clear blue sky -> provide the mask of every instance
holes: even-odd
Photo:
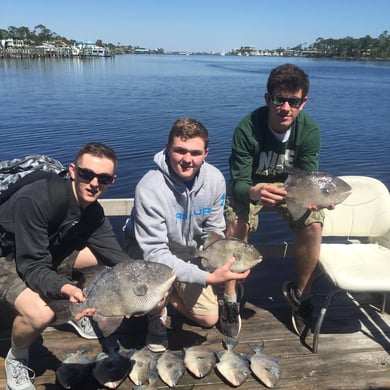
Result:
[[[299,44],[314,43],[317,38],[343,38],[347,36],[358,38],[368,35],[376,39],[383,31],[390,31],[390,0],[361,1],[357,0],[174,0],[7,0],[0,0],[0,29],[6,29],[10,26],[20,27],[24,26],[32,30],[40,23],[54,32],[69,39],[95,41],[99,39],[107,43],[131,45],[153,49],[162,48],[168,51],[226,51],[246,45],[255,46],[259,49],[269,49],[293,47]]]

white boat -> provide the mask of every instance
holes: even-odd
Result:
[[[91,56],[106,57],[111,56],[111,52],[109,48],[98,46],[91,42],[85,42],[81,41],[79,42],[75,42],[73,46],[72,47],[72,55],[75,56]]]

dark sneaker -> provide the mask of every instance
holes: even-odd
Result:
[[[241,318],[239,312],[239,304],[230,302],[224,302],[221,309],[220,320],[220,328],[221,332],[225,335],[233,338],[237,338],[240,332],[241,326]]]
[[[96,322],[86,315],[79,320],[76,320],[72,319],[68,321],[68,324],[72,326],[78,333],[80,336],[86,339],[98,339],[103,337],[103,335],[100,330]]]
[[[165,310],[164,316],[148,316],[148,326],[146,340],[146,345],[148,349],[152,352],[157,353],[164,352],[168,347],[168,341],[167,328],[164,322],[167,322],[168,318]]]
[[[15,359],[10,356],[10,352],[8,352],[5,361],[5,368],[7,384],[7,390],[36,390],[32,383],[35,377],[35,372],[27,366],[27,361],[23,360],[19,360]]]
[[[295,331],[299,336],[304,337],[308,336],[311,332],[311,328],[313,307],[310,300],[306,300],[302,302],[299,301],[295,294],[296,288],[295,282],[288,281],[284,283],[282,288],[283,294],[286,299],[290,304],[292,311],[292,324]]]

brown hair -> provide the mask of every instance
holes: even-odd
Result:
[[[76,156],[75,160],[76,166],[78,161],[84,154],[89,154],[100,158],[104,157],[110,160],[114,163],[114,169],[116,169],[117,165],[117,156],[113,149],[110,147],[102,143],[96,142],[91,142],[82,146],[79,150]]]
[[[271,96],[276,89],[284,91],[295,92],[302,88],[302,97],[307,96],[309,89],[309,80],[308,76],[302,69],[297,66],[293,64],[285,64],[280,66],[273,69],[270,74],[267,83],[267,91]]]
[[[203,140],[205,144],[205,148],[208,148],[209,139],[208,136],[208,131],[203,124],[196,120],[191,118],[183,118],[176,120],[172,127],[168,137],[168,145],[172,145],[174,137],[181,137],[185,139],[185,140],[194,138],[199,137]]]

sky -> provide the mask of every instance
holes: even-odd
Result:
[[[254,46],[258,49],[292,48],[300,44],[307,46],[313,43],[319,38],[332,38],[336,39],[348,37],[359,38],[369,35],[374,39],[385,31],[390,31],[390,0],[361,1],[357,0],[183,0],[7,0],[1,0],[0,9],[0,29],[7,30],[9,26],[28,27],[31,31],[40,24],[61,36],[79,41],[92,41],[101,40],[105,43],[137,46],[149,49],[162,48],[166,51],[228,51],[245,46]]]

